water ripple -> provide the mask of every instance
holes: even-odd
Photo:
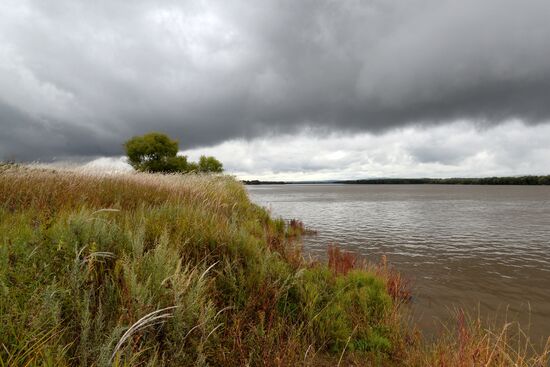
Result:
[[[383,253],[405,274],[414,280],[421,297],[417,297],[418,307],[439,318],[444,318],[445,308],[457,302],[481,305],[491,311],[506,305],[518,310],[529,302],[534,317],[532,331],[535,336],[543,336],[550,327],[550,187],[501,186],[393,185],[287,185],[248,187],[251,199],[261,205],[269,207],[274,214],[286,218],[299,218],[308,226],[318,231],[318,235],[306,238],[303,247],[315,256],[324,256],[327,243],[338,243],[348,249],[362,254],[376,262]]]

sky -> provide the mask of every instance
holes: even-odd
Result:
[[[0,11],[0,159],[48,162],[79,162],[93,166],[125,168],[122,143],[130,137],[152,131],[162,131],[179,140],[182,153],[195,160],[200,154],[214,155],[223,162],[227,172],[246,179],[347,179],[377,177],[470,177],[500,175],[550,174],[550,95],[550,3],[546,0],[362,0],[155,1],[1,0]]]

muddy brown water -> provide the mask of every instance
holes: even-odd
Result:
[[[443,322],[449,320],[450,310],[461,307],[485,319],[493,319],[495,315],[520,322],[536,345],[550,336],[550,186],[410,185],[328,185],[267,185],[247,187],[251,200],[270,209],[273,215],[287,219],[298,218],[307,226],[318,231],[317,235],[304,237],[304,251],[316,257],[325,258],[327,244],[337,243],[344,249],[354,251],[375,262],[384,254],[398,270],[412,281],[414,296],[412,307],[415,320],[427,336],[436,337]]]

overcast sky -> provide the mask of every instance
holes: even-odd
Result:
[[[472,176],[550,173],[550,61],[550,2],[546,0],[480,0],[250,1],[153,1],[1,0],[0,13],[0,159],[93,161],[98,165],[119,163],[124,140],[152,130],[165,132],[179,140],[183,153],[193,158],[203,153],[217,155],[229,172],[243,178],[300,179],[377,177]]]

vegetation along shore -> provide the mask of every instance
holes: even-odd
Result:
[[[382,259],[380,264],[370,264],[333,246],[328,249],[328,263],[306,259],[300,249],[300,238],[306,230],[300,221],[286,221],[271,217],[268,211],[250,202],[243,184],[225,175],[128,173],[111,175],[89,172],[38,169],[3,164],[0,168],[0,366],[381,366],[546,366],[550,348],[536,349],[516,325],[491,326],[457,311],[456,323],[448,326],[435,341],[425,340],[406,314],[411,295],[406,281]]]

